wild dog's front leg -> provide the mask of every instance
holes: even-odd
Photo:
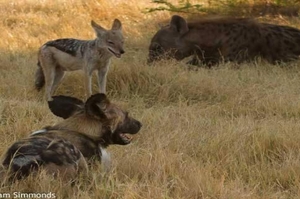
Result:
[[[107,78],[107,74],[109,67],[109,62],[106,66],[98,70],[98,81],[99,93],[106,93],[106,86]]]

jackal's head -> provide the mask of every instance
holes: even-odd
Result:
[[[122,26],[121,22],[117,19],[115,19],[113,23],[111,30],[107,30],[92,20],[91,25],[94,29],[96,33],[97,37],[97,44],[99,48],[106,48],[111,54],[117,56],[115,57],[120,58],[123,53],[125,53],[123,46],[124,41],[122,31]]]
[[[65,128],[70,130],[74,130],[84,133],[82,134],[90,135],[97,138],[103,145],[116,144],[125,145],[130,143],[132,139],[132,134],[138,133],[142,125],[139,121],[129,116],[128,112],[125,111],[115,104],[111,103],[108,99],[105,94],[95,94],[90,97],[85,103],[78,99],[72,97],[64,96],[54,96],[53,100],[48,102],[50,110],[57,116],[61,117],[65,119],[61,124],[58,124],[60,128]]]

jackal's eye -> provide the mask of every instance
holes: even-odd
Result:
[[[113,42],[109,40],[107,42],[112,45],[114,45],[114,42]]]

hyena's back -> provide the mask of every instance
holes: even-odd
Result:
[[[287,62],[299,58],[300,52],[300,30],[292,27],[257,22],[251,20],[242,19],[238,20],[234,20],[229,23],[221,23],[214,32],[209,32],[208,35],[215,34],[216,38],[218,38],[220,43],[216,48],[210,48],[207,51],[207,57],[205,57],[208,61],[210,57],[219,60],[221,59],[219,53],[224,56],[225,60],[242,62],[246,60],[250,60],[258,56],[261,56],[271,63],[282,62],[280,61]],[[198,24],[198,26],[203,25],[204,24]],[[209,25],[213,27],[213,23]]]
[[[263,24],[261,31],[262,31],[264,38],[264,45],[262,46],[263,56],[264,57],[272,63],[276,62],[277,61],[288,61],[298,59],[300,54],[300,30],[292,27],[287,26],[283,26],[271,24]]]
[[[41,136],[35,136],[20,141],[15,143],[9,148],[4,157],[3,166],[17,179],[28,176],[32,171],[37,171],[41,167],[45,168],[47,172],[52,174],[60,172],[63,172],[62,175],[75,176],[77,173],[77,171],[82,164],[86,164],[84,159],[80,151],[73,145],[69,142],[62,139],[58,139],[54,140]]]

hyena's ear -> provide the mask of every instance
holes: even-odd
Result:
[[[96,33],[97,35],[97,37],[102,37],[107,31],[107,30],[95,22],[96,21],[91,20],[91,25]]]
[[[85,109],[87,114],[94,117],[99,119],[103,119],[107,117],[106,116],[105,112],[110,103],[110,102],[106,95],[102,93],[92,95],[90,98],[89,97],[85,104]]]
[[[159,29],[165,28],[167,25],[166,24],[158,23],[157,25]]]
[[[114,21],[111,29],[114,30],[122,31],[122,24],[120,20],[116,19]]]
[[[180,17],[182,16],[175,15],[173,16],[172,16],[170,24],[170,28],[177,32],[181,34],[181,35],[185,33],[189,30],[187,23],[184,18]]]
[[[49,101],[48,102],[49,109],[50,109],[53,114],[59,117],[61,117],[65,119],[68,118],[74,114],[74,112],[75,112],[84,108],[84,102],[76,98],[67,96],[52,96],[53,100]]]

